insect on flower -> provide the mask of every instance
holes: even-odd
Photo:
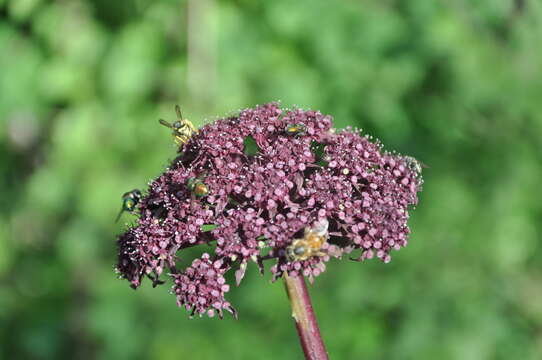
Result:
[[[421,176],[421,175],[423,168],[427,168],[429,167],[425,164],[414,158],[410,156],[405,156],[405,159],[408,167],[413,171],[419,176]]]
[[[187,119],[184,119],[181,112],[180,106],[176,105],[175,109],[177,114],[177,120],[172,124],[162,119],[159,119],[160,124],[164,125],[172,130],[172,134],[175,139],[175,141],[178,145],[185,144],[189,141],[190,137],[197,132],[197,130],[192,123],[192,122]]]
[[[197,197],[201,197],[205,196],[209,194],[209,190],[206,184],[201,179],[197,178],[189,178],[187,182],[187,186],[190,191]]]
[[[141,191],[138,189],[134,189],[134,190],[124,193],[122,197],[122,207],[117,217],[115,222],[118,222],[123,212],[126,211],[132,213],[135,209],[137,205],[140,201],[142,196]]]
[[[290,246],[288,246],[286,250],[288,259],[291,261],[302,261],[314,256],[323,256],[326,254],[322,250],[322,246],[326,243],[329,236],[327,231],[328,227],[328,221],[324,220],[316,224],[311,228],[305,228],[304,233],[304,237],[301,239],[295,239]]]
[[[286,134],[290,136],[301,136],[306,135],[306,126],[302,124],[289,124],[285,129]]]

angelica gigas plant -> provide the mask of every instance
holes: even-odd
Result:
[[[381,144],[358,130],[334,130],[331,116],[316,111],[282,110],[276,102],[241,111],[239,115],[218,120],[197,130],[184,133],[177,156],[169,165],[166,171],[153,181],[143,193],[135,211],[137,222],[118,238],[118,273],[136,289],[146,277],[155,285],[170,282],[178,305],[187,309],[191,315],[223,316],[224,310],[236,315],[234,308],[225,297],[231,287],[224,275],[234,271],[236,284],[240,284],[249,262],[255,262],[263,274],[265,262],[271,262],[270,271],[274,281],[284,276],[314,278],[326,270],[326,263],[332,258],[347,258],[362,261],[376,257],[387,264],[392,258],[392,252],[407,245],[409,232],[409,206],[416,204],[422,181],[420,163],[413,158],[383,151]],[[186,260],[184,249],[203,245],[207,251],[199,258]]]

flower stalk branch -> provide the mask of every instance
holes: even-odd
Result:
[[[313,309],[307,287],[303,276],[289,276],[285,273],[285,285],[292,309],[292,316],[294,319],[303,351],[307,360],[328,360],[328,355],[324,345]]]

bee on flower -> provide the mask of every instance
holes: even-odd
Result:
[[[286,248],[287,256],[290,261],[302,261],[314,256],[324,256],[325,252],[321,250],[329,237],[328,230],[328,220],[323,220],[311,227],[306,227],[304,231],[304,237],[293,241],[291,245]]]

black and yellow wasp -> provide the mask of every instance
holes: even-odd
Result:
[[[186,144],[190,138],[193,134],[197,133],[197,129],[195,127],[192,122],[187,119],[183,118],[179,104],[175,108],[177,115],[177,120],[172,124],[162,119],[159,119],[159,123],[171,129],[173,137],[175,138],[175,142],[179,145]]]

